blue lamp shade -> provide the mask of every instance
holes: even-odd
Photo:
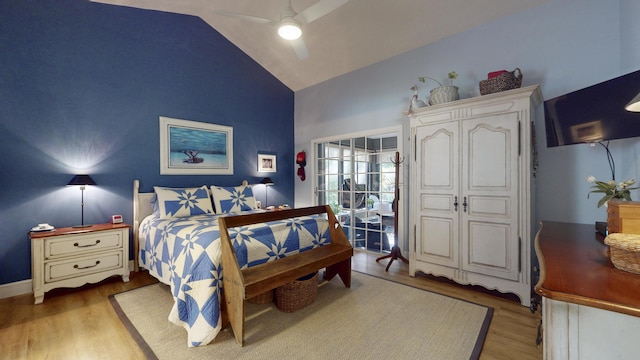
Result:
[[[269,186],[274,185],[274,183],[270,177],[266,177],[262,179],[260,183],[264,185]]]
[[[67,185],[97,185],[93,179],[88,175],[75,175],[68,183]]]

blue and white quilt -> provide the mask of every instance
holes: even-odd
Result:
[[[151,215],[143,220],[140,226],[140,250],[139,257],[140,265],[161,281],[170,286],[175,302],[169,316],[170,322],[183,326],[188,332],[188,347],[205,345],[212,341],[221,330],[221,317],[220,304],[222,283],[221,245],[218,222],[218,217],[235,215],[200,215],[178,218],[162,219],[157,215]],[[328,221],[323,216],[315,215],[228,229],[240,267],[245,268],[260,264],[321,246],[330,242]]]

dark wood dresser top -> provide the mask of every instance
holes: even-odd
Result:
[[[540,279],[535,288],[536,293],[550,299],[583,305],[617,312],[640,317],[640,275],[629,273],[615,268],[609,257],[608,246],[604,244],[604,236],[596,232],[594,225],[566,223],[543,221],[535,241],[536,252],[540,263]]]

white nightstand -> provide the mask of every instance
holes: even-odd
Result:
[[[39,304],[43,302],[45,292],[59,287],[78,287],[88,283],[95,283],[113,275],[121,275],[124,282],[128,282],[130,272],[128,267],[129,257],[129,224],[98,224],[83,228],[75,228],[69,227],[43,232],[29,232],[32,248],[32,282],[35,304]]]

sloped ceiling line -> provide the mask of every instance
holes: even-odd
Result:
[[[198,16],[242,50],[292,90],[297,91],[417,48],[548,1],[544,0],[481,0],[477,1],[457,0],[351,0],[334,11],[315,21],[303,26],[303,37],[310,55],[304,60],[300,60],[290,45],[276,35],[276,28],[231,17],[214,14],[216,9],[273,19],[277,19],[287,0],[90,0],[100,3]],[[292,7],[297,11],[304,10],[319,0],[292,0]]]

